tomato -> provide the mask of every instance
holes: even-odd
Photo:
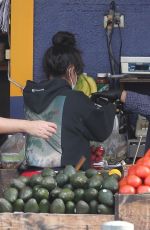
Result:
[[[122,186],[127,184],[127,177],[122,178],[119,182],[119,187],[123,187]]]
[[[142,185],[137,188],[137,192],[138,194],[145,193],[150,193],[150,186],[144,185]]]
[[[120,187],[119,192],[121,194],[135,194],[135,190],[136,191],[134,187],[130,185],[124,185]]]
[[[142,184],[142,182],[141,178],[137,177],[139,176],[133,175],[128,175],[127,178],[127,184],[132,186],[136,188]]]
[[[144,181],[144,184],[150,186],[150,175],[146,177]]]
[[[150,149],[148,149],[144,156],[145,157],[146,156],[150,157]]]
[[[135,173],[136,165],[133,165],[129,167],[128,170],[128,175],[135,175]]]
[[[150,158],[143,158],[143,164],[142,165],[147,167],[150,168]]]
[[[142,165],[138,165],[135,170],[135,173],[138,177],[142,178],[146,178],[149,174],[150,176],[150,169],[147,167]]]
[[[145,159],[141,158],[136,161],[136,165],[142,165],[144,160]]]

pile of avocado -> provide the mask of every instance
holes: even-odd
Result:
[[[13,179],[10,185],[6,190],[4,194],[3,198],[0,198],[0,213],[5,212],[16,212],[49,213],[55,213],[82,214],[113,214],[114,210],[114,195],[118,190],[118,178],[113,175],[108,175],[108,173],[103,173],[99,174],[97,170],[93,169],[89,169],[85,171],[76,171],[74,167],[68,164],[65,168],[57,173],[53,169],[45,168],[40,174],[34,175],[30,177],[19,176],[17,179]]]

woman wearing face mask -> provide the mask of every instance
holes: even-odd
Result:
[[[33,120],[37,118],[53,122],[57,124],[57,133],[52,136],[49,140],[37,139],[31,136],[28,137],[26,149],[27,161],[28,165],[42,167],[57,167],[69,164],[75,165],[83,154],[87,158],[85,166],[89,168],[90,146],[90,141],[103,141],[111,134],[113,126],[115,113],[114,105],[108,104],[102,107],[96,105],[85,95],[81,92],[72,90],[75,86],[77,81],[77,76],[83,72],[83,63],[80,51],[77,49],[75,38],[73,34],[68,32],[57,32],[52,39],[52,45],[46,52],[44,56],[44,70],[48,79],[39,83],[28,81],[24,91],[24,100],[26,107],[26,117]]]

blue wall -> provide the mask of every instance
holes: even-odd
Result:
[[[110,72],[109,60],[108,58],[106,40],[105,32],[103,26],[103,16],[108,11],[110,2],[112,2],[108,0],[35,0],[35,6],[34,13],[35,11],[34,38],[34,80],[42,80],[44,76],[42,69],[42,58],[45,51],[51,43],[51,39],[54,33],[60,30],[64,30],[72,32],[76,34],[78,45],[82,51],[85,65],[85,72],[95,77],[98,72]],[[118,11],[125,15],[125,28],[121,30],[123,42],[122,53],[123,56],[150,56],[150,0],[116,0],[117,8]],[[11,107],[11,115],[19,117],[23,117],[22,102],[22,98],[12,102]],[[119,34],[118,29],[115,29],[113,39],[113,46],[114,52],[118,53],[119,45]]]

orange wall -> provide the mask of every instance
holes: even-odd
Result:
[[[10,60],[11,58],[10,65],[10,74],[11,78],[20,84],[24,86],[25,86],[26,82],[26,80],[32,80],[33,78],[33,32],[34,10],[34,0],[12,0],[11,3],[11,37]],[[22,96],[22,93],[20,89],[11,83],[10,95],[13,96]]]

